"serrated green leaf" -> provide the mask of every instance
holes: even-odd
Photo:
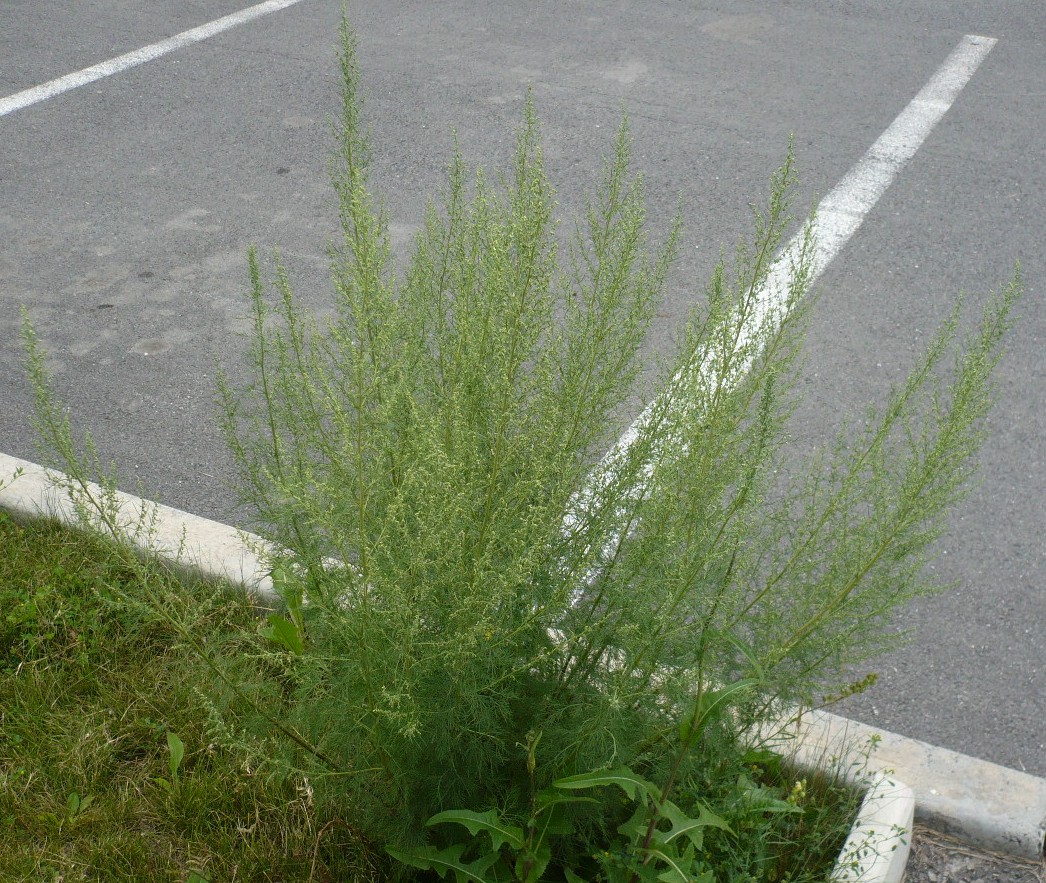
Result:
[[[453,823],[464,825],[474,837],[482,830],[489,834],[492,844],[492,849],[496,852],[506,842],[514,849],[521,849],[525,842],[522,828],[506,823],[494,809],[482,813],[466,810],[449,810],[434,815],[425,824],[429,826],[444,823]]]
[[[560,779],[553,782],[554,787],[569,790],[578,790],[606,786],[616,786],[622,789],[631,800],[638,800],[641,793],[656,799],[661,795],[658,787],[625,767],[615,769],[581,774]]]
[[[542,843],[529,855],[520,855],[517,859],[515,866],[515,876],[523,883],[538,883],[550,861],[552,855],[550,846],[546,843]],[[529,858],[532,863],[529,872],[524,877],[524,865]]]
[[[391,856],[402,863],[425,870],[434,870],[443,880],[448,872],[453,872],[457,883],[497,883],[497,881],[486,876],[486,872],[500,859],[496,852],[483,856],[470,863],[464,862],[461,857],[466,848],[464,844],[454,844],[441,851],[429,846],[419,847],[409,851],[387,847],[386,851]]]
[[[568,814],[563,811],[565,806],[580,803],[598,804],[599,801],[591,797],[574,794],[556,794],[553,790],[548,789],[538,793],[536,800],[535,817],[537,828],[543,838],[548,835],[568,836],[573,828]]]
[[[689,871],[692,864],[692,857],[689,861],[685,856],[674,855],[659,849],[650,849],[645,852],[664,864],[668,865],[668,870],[658,874],[657,879],[666,883],[691,883],[691,877]]]
[[[625,822],[618,827],[617,832],[628,838],[633,842],[637,842],[644,838],[649,826],[650,816],[650,811],[645,804],[639,804],[631,817]]]
[[[729,632],[712,629],[708,629],[708,636],[713,640],[721,640],[737,649],[746,659],[756,675],[756,680],[761,681],[765,680],[765,671],[753,647]]]
[[[742,758],[742,763],[747,766],[757,765],[761,767],[768,767],[771,769],[776,769],[780,767],[782,758],[781,755],[766,748],[752,748],[745,752]]]
[[[681,742],[686,743],[689,741],[693,723],[693,715],[687,714],[682,717],[679,723],[678,732],[678,737]]]
[[[745,693],[749,692],[761,683],[758,679],[743,679],[714,690],[701,692],[697,698],[695,710],[683,718],[679,725],[679,736],[682,742],[689,742],[699,734],[704,727],[719,717]]]
[[[698,814],[697,818],[689,817],[676,805],[670,801],[666,801],[660,808],[660,815],[671,824],[671,829],[667,832],[658,832],[656,836],[660,843],[667,845],[681,837],[685,837],[692,843],[695,848],[701,848],[703,841],[703,828],[714,827],[725,831],[729,833],[733,833],[728,823],[723,819],[702,806],[697,806]]]
[[[563,795],[549,789],[538,792],[536,799],[537,810],[539,813],[545,810],[562,804],[583,803],[590,803],[597,804],[601,802],[594,798],[577,795]]]
[[[539,794],[534,815],[535,829],[539,837],[543,839],[549,836],[569,836],[573,828],[571,817],[565,810],[566,806],[577,803],[590,803],[599,804],[597,800],[587,797],[564,795],[562,799],[542,801]]]
[[[775,800],[771,803],[765,803],[757,807],[762,813],[780,814],[794,814],[803,812],[802,807],[782,801]]]
[[[184,743],[175,733],[168,731],[166,737],[169,750],[169,766],[172,781],[177,780],[179,770],[184,757],[185,750]]]
[[[268,625],[260,628],[259,635],[298,655],[302,654],[304,650],[304,644],[301,632],[297,625],[284,617],[277,614],[269,614],[268,619]]]
[[[694,862],[694,851],[692,847],[688,848],[677,865],[661,873],[657,879],[663,883],[715,883],[715,875],[709,870],[705,870],[695,874],[698,870]],[[685,869],[685,875],[680,879],[679,870]]]
[[[655,883],[658,878],[658,866],[654,861],[647,864],[639,864],[629,872],[623,874],[620,879],[624,883],[632,883],[635,879],[643,883]]]
[[[751,811],[761,813],[794,814],[803,812],[802,808],[779,797],[775,791],[755,783],[743,775],[738,778],[738,790],[742,792],[746,806]]]
[[[300,635],[304,634],[303,609],[304,605],[304,588],[301,580],[295,577],[292,567],[285,561],[279,561],[271,572],[271,577],[275,592],[283,601],[290,620]]]

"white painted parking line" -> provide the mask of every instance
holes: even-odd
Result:
[[[183,32],[169,38],[31,88],[0,99],[0,117],[63,93],[136,66],[260,17],[296,4],[302,0],[267,0],[267,1]]]
[[[811,286],[862,224],[863,220],[951,106],[996,42],[994,38],[966,35],[931,78],[866,153],[821,202],[812,225],[813,251],[808,256]],[[759,334],[781,324],[788,304],[792,266],[798,266],[806,238],[806,230],[791,239],[774,261],[749,318],[738,337],[735,348],[745,347]],[[611,484],[626,455],[654,414],[670,397],[677,378],[644,410],[594,469],[588,486],[576,496],[564,520],[564,532],[570,531],[598,506],[599,489]],[[740,380],[758,355],[750,352],[746,361],[739,359],[726,384]],[[709,376],[709,368],[701,365],[699,376]],[[620,536],[611,537],[609,547],[616,546]]]
[[[930,80],[859,161],[824,199],[818,209],[815,231],[814,277],[818,276],[859,227],[864,218],[950,107],[997,41],[993,38],[967,35],[957,46]],[[794,239],[785,254],[792,252],[798,247]],[[779,272],[788,271],[786,262]]]

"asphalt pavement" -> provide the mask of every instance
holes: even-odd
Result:
[[[942,539],[936,571],[957,587],[906,612],[899,626],[912,631],[910,645],[879,661],[876,688],[834,710],[915,738],[1046,777],[1046,494],[1043,366],[1046,187],[1046,14],[1038,0],[1003,2],[686,2],[679,0],[486,2],[349,2],[356,30],[374,142],[373,180],[388,205],[394,246],[407,245],[443,175],[456,134],[467,162],[497,169],[509,157],[527,88],[534,90],[548,166],[564,220],[580,206],[626,107],[634,133],[636,166],[645,177],[652,234],[665,230],[681,198],[686,237],[650,342],[649,357],[670,351],[675,325],[698,303],[715,259],[749,228],[748,204],[761,198],[792,137],[800,171],[799,210],[830,191],[912,99],[966,34],[998,41],[944,116],[820,278],[795,429],[796,445],[811,447],[830,439],[842,414],[856,414],[902,379],[961,289],[977,295],[1006,283],[1019,259],[1026,292],[1005,361],[978,484]],[[337,226],[326,166],[332,146],[327,117],[337,109],[336,36],[341,0],[303,0],[174,51],[0,116],[0,452],[37,459],[18,331],[23,303],[50,355],[58,389],[76,423],[91,430],[104,457],[118,462],[124,487],[200,515],[240,523],[245,519],[223,481],[229,465],[214,423],[213,359],[220,355],[235,377],[243,372],[247,246],[280,250],[302,301],[321,313],[331,297],[325,249]],[[247,2],[102,0],[60,5],[10,0],[0,4],[0,100],[252,6]]]

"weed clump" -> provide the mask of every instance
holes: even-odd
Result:
[[[780,857],[760,834],[759,858],[737,858],[738,843],[778,818],[802,814],[802,797],[752,736],[783,707],[853,690],[845,671],[879,650],[890,614],[906,601],[933,588],[922,572],[947,511],[964,493],[990,401],[991,377],[1019,288],[1017,280],[986,306],[979,328],[963,336],[958,305],[904,383],[855,435],[846,433],[802,470],[783,460],[807,309],[810,243],[801,248],[779,303],[761,300],[789,214],[795,175],[791,156],[772,180],[768,204],[754,215],[754,237],[714,271],[703,306],[686,323],[660,395],[607,456],[608,420],[633,394],[643,343],[677,246],[678,222],[654,249],[646,237],[641,181],[631,174],[629,126],[623,122],[595,194],[567,249],[558,244],[533,103],[528,99],[511,169],[499,187],[454,156],[442,201],[430,205],[404,275],[394,272],[385,213],[371,188],[353,37],[342,31],[342,101],[334,175],[342,232],[331,252],[335,313],[321,324],[297,305],[288,275],[277,261],[272,299],[256,253],[249,253],[253,381],[239,387],[220,374],[221,426],[237,464],[242,495],[274,549],[271,570],[285,605],[264,627],[272,659],[233,691],[259,711],[222,732],[277,772],[306,775],[318,801],[410,866],[479,879],[709,879],[728,866],[749,879],[777,879]],[[73,451],[37,357],[32,362],[45,438],[62,451]],[[445,825],[464,827],[474,839],[457,839]]]

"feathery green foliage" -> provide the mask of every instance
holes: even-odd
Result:
[[[442,200],[430,205],[404,274],[395,273],[384,211],[371,186],[354,38],[342,30],[343,103],[333,175],[343,232],[330,251],[336,311],[329,321],[314,320],[296,303],[289,277],[277,260],[272,299],[255,251],[249,253],[254,381],[239,388],[221,374],[222,427],[265,538],[278,545],[271,566],[288,607],[265,630],[279,661],[270,680],[242,687],[264,709],[253,738],[270,739],[275,714],[283,735],[268,742],[274,767],[306,770],[318,791],[378,843],[416,847],[433,813],[491,808],[524,820],[534,795],[567,777],[624,767],[663,788],[659,806],[682,787],[699,802],[722,786],[712,771],[737,770],[749,731],[781,702],[811,703],[825,691],[846,690],[846,668],[880,649],[888,616],[907,600],[931,589],[922,570],[948,510],[966,487],[991,397],[991,380],[1020,280],[988,303],[978,329],[963,337],[958,305],[908,379],[855,435],[845,433],[801,473],[781,462],[806,314],[810,241],[801,249],[782,303],[768,307],[761,299],[789,214],[795,175],[791,155],[773,179],[768,204],[754,215],[754,237],[713,273],[704,303],[687,321],[662,387],[626,438],[602,455],[615,434],[607,420],[630,400],[641,365],[639,355],[679,239],[678,221],[655,249],[646,238],[641,180],[630,173],[630,132],[623,122],[591,204],[565,247],[557,236],[533,103],[528,97],[511,170],[499,186],[454,155]],[[624,822],[620,805],[603,801],[567,805],[577,855]],[[540,740],[540,762],[528,770],[527,753]]]
[[[784,305],[769,310],[758,300],[786,223],[794,174],[791,157],[773,180],[769,205],[756,216],[754,240],[714,274],[705,306],[686,323],[665,387],[623,444],[597,466],[607,439],[607,419],[629,398],[639,367],[638,353],[677,243],[678,223],[655,253],[647,245],[640,180],[630,176],[628,124],[622,125],[591,205],[562,261],[532,101],[527,101],[511,173],[500,189],[479,172],[472,181],[455,155],[442,204],[430,207],[404,279],[393,272],[384,211],[370,188],[353,41],[343,32],[344,103],[335,176],[343,233],[332,254],[337,316],[321,326],[296,305],[286,273],[277,265],[275,304],[269,304],[256,255],[250,255],[256,384],[239,391],[222,382],[225,432],[267,535],[288,551],[277,563],[306,604],[289,712],[296,727],[340,765],[332,787],[394,841],[412,837],[438,808],[504,806],[524,799],[519,746],[528,732],[541,733],[543,764],[556,777],[622,764],[667,777],[715,685],[752,684],[734,700],[737,728],[776,699],[808,701],[876,647],[886,618],[901,602],[929,588],[920,572],[947,508],[961,496],[989,400],[989,382],[1017,284],[989,305],[979,331],[956,351],[958,307],[912,374],[857,439],[844,438],[793,487],[780,488],[778,468],[802,331],[809,248],[793,271]],[[957,351],[952,380],[940,381],[940,368]]]

